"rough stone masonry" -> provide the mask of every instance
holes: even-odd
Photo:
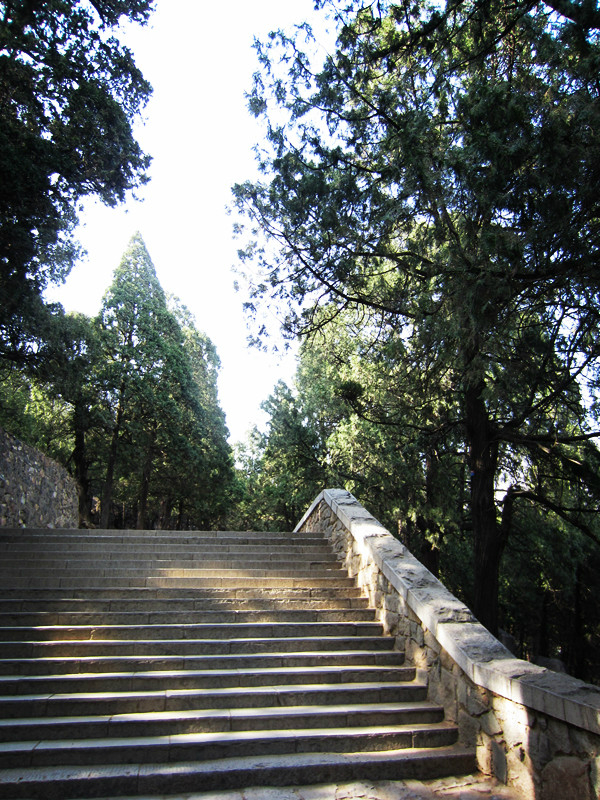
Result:
[[[76,483],[64,468],[34,448],[25,444],[0,428],[0,527],[47,528],[78,528],[78,500]]]

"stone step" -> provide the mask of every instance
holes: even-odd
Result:
[[[111,765],[59,767],[1,770],[0,775],[0,800],[26,799],[37,800],[101,797],[173,795],[257,786],[282,786],[345,781],[349,776],[372,780],[434,779],[454,774],[468,774],[477,769],[473,753],[457,746],[442,748],[359,753],[301,753],[265,756],[249,756],[242,758],[155,764]]]
[[[121,692],[181,689],[226,688],[278,685],[355,683],[380,681],[387,683],[413,680],[415,675],[414,667],[384,666],[363,664],[356,666],[325,665],[294,667],[288,666],[238,669],[178,670],[150,670],[131,672],[100,673],[95,672],[52,675],[0,676],[0,696],[47,693],[106,692]]]
[[[291,567],[289,560],[245,562],[241,561],[203,561],[201,567],[190,566],[178,566],[167,561],[152,561],[145,567],[133,561],[128,565],[105,563],[100,565],[97,558],[95,565],[93,559],[84,565],[77,561],[61,561],[56,564],[47,565],[43,563],[10,566],[4,565],[0,568],[0,581],[4,584],[5,580],[15,576],[28,578],[45,577],[56,577],[57,571],[67,571],[71,577],[107,576],[124,577],[131,576],[166,575],[174,577],[263,577],[267,576],[282,577],[302,577],[311,578],[338,576],[345,572],[338,562],[319,562],[302,560],[297,567]]]
[[[219,623],[155,624],[142,626],[121,624],[110,625],[100,624],[92,625],[9,627],[0,628],[0,643],[13,641],[18,642],[48,641],[57,642],[84,640],[98,640],[173,639],[190,640],[242,638],[246,639],[274,637],[287,638],[340,636],[346,637],[382,635],[383,629],[381,623],[375,621],[355,622],[254,622],[250,621],[235,623]]]
[[[30,585],[18,588],[12,588],[4,586],[0,587],[0,600],[17,600],[22,602],[39,604],[56,599],[93,602],[106,599],[118,604],[123,600],[134,600],[147,605],[157,600],[177,599],[200,603],[224,599],[228,601],[255,599],[267,600],[274,599],[278,601],[287,600],[307,601],[311,600],[346,599],[350,598],[364,600],[361,590],[355,585],[340,587],[272,587],[268,586],[250,587],[199,587],[193,588],[171,587],[93,587],[88,584],[84,587],[71,588],[59,587],[36,588]]]
[[[16,612],[8,614],[0,612],[0,628],[38,626],[48,627],[93,625],[99,621],[104,625],[128,625],[145,626],[158,624],[183,625],[187,623],[201,624],[225,624],[259,622],[344,622],[374,621],[376,613],[371,609],[341,609],[291,610],[285,607],[260,610],[232,610],[180,611],[111,611],[102,613],[73,611],[55,612],[44,611],[38,612]]]
[[[34,740],[124,738],[205,732],[268,730],[304,728],[381,727],[396,725],[430,724],[443,721],[444,708],[425,701],[409,703],[381,703],[335,706],[308,706],[206,709],[194,709],[187,711],[170,711],[74,717],[42,717],[0,721],[0,742],[20,742]]]
[[[203,594],[193,593],[191,597],[153,598],[151,604],[152,610],[157,613],[186,613],[219,610],[225,611],[238,610],[242,612],[279,610],[284,609],[290,611],[328,611],[359,609],[363,610],[369,608],[367,597],[328,597],[324,599],[278,597],[277,595],[240,598],[232,598],[226,593],[219,597]],[[95,598],[59,598],[50,596],[42,600],[25,598],[13,599],[0,598],[0,615],[45,613],[66,614],[96,613],[103,616],[108,613],[127,613],[148,610],[149,604],[146,598],[127,598],[112,599],[103,597]]]
[[[412,703],[427,700],[427,685],[416,680],[410,682],[390,683],[354,683],[235,687],[204,689],[183,689],[118,692],[84,692],[57,694],[51,693],[5,697],[0,697],[0,714],[2,719],[49,717],[64,717],[88,715],[106,715],[220,708],[224,709],[239,708],[311,706],[332,706],[366,704]]]
[[[404,653],[395,650],[363,651],[350,651],[344,650],[298,653],[229,654],[215,655],[181,655],[90,657],[73,657],[34,659],[0,659],[0,675],[50,675],[155,670],[175,670],[226,669],[278,667],[284,666],[299,667],[326,665],[341,667],[374,663],[380,666],[403,665]]]
[[[30,559],[3,557],[0,572],[1,578],[11,573],[25,576],[49,574],[57,570],[84,575],[90,570],[97,570],[101,567],[98,562],[102,559],[102,569],[105,573],[109,571],[114,574],[129,573],[142,573],[156,575],[165,570],[199,570],[203,572],[208,570],[265,571],[289,572],[293,569],[312,574],[317,571],[330,572],[339,572],[343,570],[343,565],[334,559],[312,554],[308,556],[285,553],[270,557],[253,554],[246,556],[239,553],[233,553],[226,558],[221,554],[212,558],[195,556],[187,558],[149,558],[137,557],[133,552],[128,559],[116,554],[113,559],[106,559],[100,554],[93,553],[82,556],[66,556],[59,558],[36,558],[32,552]]]
[[[322,534],[314,533],[289,532],[283,533],[235,531],[188,531],[182,532],[168,531],[105,530],[83,531],[78,530],[24,529],[0,529],[0,546],[4,549],[11,545],[34,545],[45,551],[53,544],[62,545],[99,545],[103,547],[122,546],[137,548],[142,552],[153,545],[159,545],[168,547],[186,545],[201,547],[204,543],[212,545],[234,545],[239,544],[260,545],[275,548],[279,545],[321,545],[327,541]]]
[[[46,550],[42,553],[36,552],[34,545],[28,550],[3,550],[3,561],[31,563],[32,559],[51,562],[76,563],[80,561],[88,561],[101,556],[107,561],[117,561],[150,563],[164,561],[168,562],[179,560],[184,562],[209,560],[222,561],[240,560],[245,561],[280,561],[287,558],[296,561],[324,561],[330,563],[341,563],[332,551],[325,546],[316,547],[292,546],[271,548],[249,545],[207,546],[199,547],[190,546],[186,549],[171,547],[132,550],[124,547],[102,548],[86,548],[65,546],[60,550]]]
[[[4,531],[0,535],[0,798],[66,798],[157,794],[257,785],[286,785],[352,777],[381,776],[392,762],[394,778],[472,771],[475,759],[457,746],[457,727],[444,721],[443,709],[427,701],[427,686],[404,661],[359,590],[320,535],[236,532],[90,531]]]
[[[118,577],[111,574],[67,577],[58,573],[51,577],[23,577],[7,575],[2,581],[4,588],[25,589],[32,589],[72,588],[83,594],[90,588],[191,588],[203,589],[218,588],[240,589],[245,588],[263,588],[267,589],[282,588],[348,588],[355,585],[354,579],[346,577],[318,577],[305,576],[275,577],[266,575],[256,576],[222,577],[224,573],[220,572],[215,577],[170,577],[163,575],[141,575],[137,577]]]
[[[192,760],[231,759],[257,755],[263,756],[312,752],[378,752],[397,749],[450,746],[457,741],[457,728],[447,723],[409,725],[371,726],[356,728],[294,729],[238,731],[224,731],[124,738],[112,738],[69,740],[36,740],[25,742],[15,742],[0,748],[0,768],[51,766],[59,762],[62,766],[75,765],[146,763],[175,762]]]
[[[20,545],[0,542],[4,559],[12,561],[21,560],[25,563],[40,556],[45,560],[52,561],[90,559],[100,556],[107,561],[132,560],[137,559],[145,561],[181,559],[185,561],[192,560],[199,560],[205,557],[220,560],[228,557],[250,560],[279,560],[286,557],[296,560],[307,559],[339,561],[326,544],[305,544],[268,546],[264,544],[222,544],[154,545],[149,546],[118,544],[108,546],[98,543],[93,545],[71,544],[58,544],[47,547],[40,553],[40,544]]]
[[[394,640],[379,636],[325,636],[321,636],[252,638],[210,639],[116,639],[108,640],[86,639],[67,641],[24,641],[0,642],[0,658],[5,659],[25,658],[32,659],[41,659],[70,656],[80,657],[125,656],[186,655],[245,654],[256,654],[274,652],[295,652],[323,650],[393,650]]]

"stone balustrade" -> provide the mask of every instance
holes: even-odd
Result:
[[[459,725],[463,744],[476,748],[480,770],[521,791],[530,800],[597,800],[600,796],[600,688],[516,658],[474,618],[470,610],[459,601],[346,490],[325,490],[315,500],[295,530],[325,532],[338,555],[377,608],[386,631],[397,638],[397,648],[405,650],[408,662],[427,672],[431,699],[444,705],[447,717]]]

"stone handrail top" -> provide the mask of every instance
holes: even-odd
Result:
[[[320,493],[295,529],[303,526],[319,503],[325,502],[351,534],[360,550],[368,553],[379,569],[442,647],[473,682],[495,694],[595,734],[600,734],[600,689],[570,676],[552,671],[517,658],[480,623],[466,606],[447,590],[439,580],[427,569],[346,490],[332,489]]]

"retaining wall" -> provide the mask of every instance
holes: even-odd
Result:
[[[458,724],[463,744],[476,748],[480,770],[514,787],[533,800],[597,800],[600,796],[600,688],[516,658],[476,620],[470,610],[449,592],[414,556],[359,504],[350,493],[343,490],[326,490],[317,497],[295,530],[323,532],[330,539],[337,554],[368,595],[388,633],[397,637],[397,648],[405,651],[408,662],[427,672],[431,700],[444,705],[448,719]]]
[[[78,500],[76,483],[64,468],[34,448],[21,442],[0,428],[0,527],[55,528],[78,528]]]

